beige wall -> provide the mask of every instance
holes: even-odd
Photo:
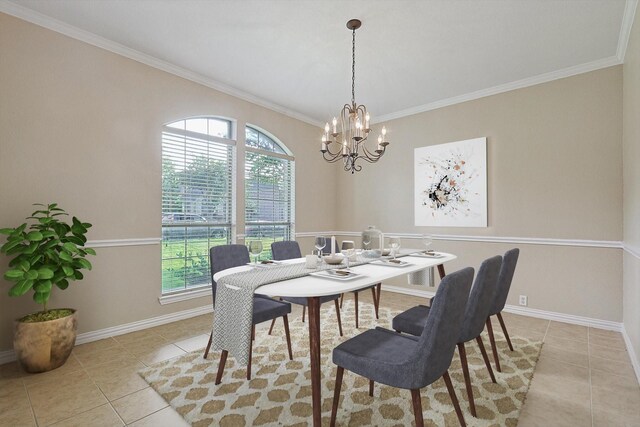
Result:
[[[89,240],[155,238],[161,236],[161,126],[167,122],[195,115],[219,115],[236,119],[239,130],[248,122],[267,130],[282,140],[296,155],[296,231],[309,231],[335,228],[334,199],[326,188],[335,188],[335,175],[327,173],[327,165],[321,159],[313,142],[318,139],[318,128],[34,25],[0,13],[0,183],[0,227],[17,226],[32,210],[31,203],[54,201],[83,220],[94,224],[89,235]],[[162,306],[157,302],[160,291],[160,245],[99,248],[92,270],[81,283],[74,283],[66,292],[54,292],[51,305],[79,308],[80,332],[91,331],[209,304],[211,297]],[[0,278],[0,351],[12,348],[12,320],[38,308],[28,297],[10,299],[6,294],[10,284]],[[314,187],[313,193],[307,192],[319,175],[330,182],[327,186]],[[244,207],[243,194],[238,194],[238,212]],[[2,257],[0,271],[5,271],[7,259]],[[238,132],[240,147],[243,142],[243,132]]]
[[[638,358],[635,362],[640,363],[640,194],[640,17],[640,13],[636,12],[624,65],[623,108],[623,160],[624,182],[624,244],[632,250],[624,252],[624,325]]]
[[[484,236],[620,241],[622,236],[622,130],[622,66],[617,66],[394,120],[387,123],[391,144],[384,158],[374,165],[365,164],[363,171],[353,176],[342,176],[338,221],[342,230],[358,231],[373,223],[386,233],[423,233]],[[446,241],[435,243],[435,249],[448,250],[460,257],[451,269],[469,265],[478,266],[482,259],[518,245],[522,251],[513,287],[508,303],[516,305],[519,294],[529,295],[529,307],[617,322],[622,321],[622,255],[620,249]],[[488,228],[443,228],[414,226],[413,199],[413,154],[414,148],[484,136],[488,138]],[[420,241],[407,241],[405,245],[420,246]]]

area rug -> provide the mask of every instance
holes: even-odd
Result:
[[[185,420],[194,426],[311,426],[311,392],[309,364],[308,326],[298,318],[290,320],[290,324],[294,361],[288,359],[282,324],[278,321],[271,337],[263,330],[257,332],[253,350],[253,373],[251,381],[246,381],[246,369],[237,365],[232,357],[228,359],[222,385],[214,385],[218,362],[219,352],[211,353],[206,361],[202,357],[203,351],[196,351],[143,369],[140,374]],[[502,334],[496,333],[502,368],[502,373],[495,371],[497,384],[492,383],[475,341],[466,344],[478,418],[474,418],[470,413],[460,361],[456,351],[449,371],[468,426],[516,426],[543,343],[520,337],[512,337],[514,352],[509,350]],[[345,370],[337,422],[339,426],[408,426],[414,424],[410,392],[377,384],[372,398],[368,394],[368,380]],[[341,342],[369,328],[380,326],[390,328],[392,318],[399,312],[380,307],[380,319],[376,321],[372,304],[360,303],[360,329],[356,329],[352,301],[345,301],[342,318],[345,337],[339,337],[334,306],[326,303],[321,311],[322,383],[323,425],[328,425],[335,381],[336,369],[331,360],[331,350]],[[421,390],[424,421],[427,426],[459,426],[458,421],[443,379]],[[484,336],[485,345],[490,352],[488,337]]]

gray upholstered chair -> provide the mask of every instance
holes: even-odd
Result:
[[[335,425],[344,368],[370,380],[369,394],[373,396],[373,383],[377,382],[391,386],[411,390],[416,426],[423,426],[423,421],[420,389],[443,377],[461,425],[465,423],[448,371],[450,366],[463,320],[474,272],[471,267],[446,275],[437,291],[438,298],[431,309],[431,314],[424,325],[419,338],[404,335],[382,328],[371,329],[337,346],[333,351],[333,362],[338,366],[331,419],[331,426]]]
[[[476,413],[465,348],[465,343],[475,339],[479,347],[486,366],[491,378],[492,382],[496,382],[495,377],[482,340],[481,334],[484,329],[486,320],[493,303],[497,286],[497,282],[502,260],[502,256],[495,256],[484,261],[479,268],[467,305],[462,329],[457,342],[460,357],[462,365],[466,388],[469,400],[471,413],[475,417]],[[425,324],[430,316],[431,308],[424,306],[416,306],[394,317],[392,324],[394,330],[415,335],[420,335]],[[436,297],[432,300],[432,304],[436,304],[439,297],[436,293]]]
[[[508,344],[509,349],[512,351],[514,350],[501,313],[505,306],[508,295],[514,274],[519,255],[519,249],[515,248],[508,251],[504,254],[502,264],[498,278],[497,289],[493,303],[487,319],[486,324],[497,370],[501,372],[500,362],[490,317],[494,315],[498,318],[499,322]]]
[[[371,289],[374,306],[374,310],[376,319],[379,319],[379,310],[380,296],[378,291],[380,287],[378,283],[369,287],[367,287],[353,291],[354,297],[355,323],[357,329],[359,326],[359,292],[369,289]],[[331,253],[331,237],[326,238],[327,244],[322,250],[322,253],[326,255]],[[337,240],[336,242],[336,252],[341,252],[341,246]],[[344,294],[341,294],[340,303],[340,308],[342,308],[344,300]]]
[[[272,255],[274,260],[282,260],[293,259],[302,257],[300,248],[298,242],[294,241],[279,241],[271,244]],[[320,304],[334,300],[340,336],[343,336],[340,313],[340,308],[338,301],[340,294],[334,294],[336,295],[331,295],[320,297]],[[305,297],[286,297],[284,296],[280,299],[295,304],[302,305],[303,309],[302,317],[302,321],[305,321],[306,306],[308,305],[308,299]],[[271,334],[275,322],[274,318],[268,333]]]
[[[210,258],[213,305],[215,311],[215,302],[217,285],[213,277],[215,273],[234,267],[244,265],[250,262],[249,252],[246,246],[235,244],[230,245],[223,245],[210,248],[209,254]],[[255,339],[255,325],[261,323],[280,317],[283,318],[285,333],[289,357],[293,361],[288,320],[288,314],[291,313],[291,306],[289,303],[278,301],[268,297],[259,295],[254,295],[253,314],[252,339]],[[224,370],[228,353],[228,350],[222,350],[215,384],[220,384]],[[207,358],[212,342],[213,332],[212,330],[203,358]],[[247,380],[251,379],[251,345],[249,356],[249,362],[247,368]]]

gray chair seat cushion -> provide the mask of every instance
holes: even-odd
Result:
[[[257,324],[277,318],[291,313],[291,305],[288,303],[278,301],[268,298],[254,298],[253,317],[253,324]]]
[[[407,377],[411,377],[415,373],[400,368],[402,364],[407,362],[409,357],[413,357],[419,342],[411,337],[404,336],[395,332],[379,328],[366,331],[337,346],[333,351],[333,363],[359,375],[369,378],[380,383],[396,387],[401,387],[410,381]]]
[[[393,318],[392,323],[392,329],[398,331],[416,336],[420,336],[426,324],[430,308],[426,306],[420,305],[407,310]]]
[[[308,299],[305,297],[282,297],[282,299],[288,302],[300,305],[307,306],[308,304]],[[336,295],[332,295],[324,296],[320,297],[320,304],[331,301],[336,300],[340,297],[340,294],[334,294]]]

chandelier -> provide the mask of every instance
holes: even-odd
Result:
[[[344,105],[339,115],[339,129],[338,125],[338,118],[334,117],[332,121],[332,126],[327,122],[324,128],[321,147],[321,153],[326,161],[332,163],[342,160],[344,164],[344,170],[353,173],[361,170],[362,166],[356,163],[361,159],[369,163],[376,163],[384,153],[389,143],[386,139],[386,127],[382,127],[381,133],[378,137],[376,149],[372,151],[365,144],[370,132],[370,116],[365,105],[358,105],[355,101],[355,30],[361,27],[361,21],[357,19],[351,19],[346,24],[347,28],[352,31],[352,94],[351,103]]]

